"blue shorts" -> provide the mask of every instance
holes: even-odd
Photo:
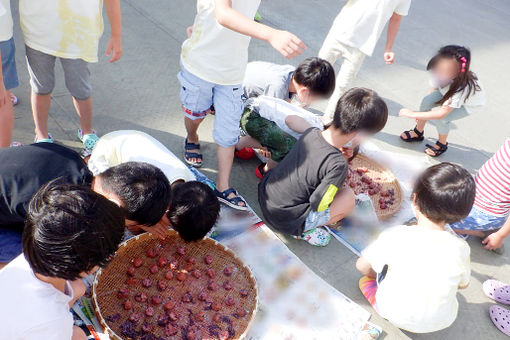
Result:
[[[0,228],[0,262],[5,263],[9,262],[22,253],[21,236],[22,234],[18,231],[13,230],[9,229]]]
[[[8,39],[10,40],[0,42],[0,47],[2,66],[2,71],[4,84],[6,89],[9,90],[15,88],[19,85],[18,77],[16,69],[15,53],[15,49],[14,38]]]
[[[330,219],[330,208],[320,212],[316,212],[312,210],[308,215],[305,222],[304,232],[314,229],[318,227],[326,225],[326,224]]]
[[[192,120],[203,119],[210,112],[212,107],[214,107],[215,117],[213,132],[214,141],[219,145],[223,147],[233,147],[238,141],[240,133],[239,127],[241,118],[243,111],[243,103],[242,99],[243,91],[241,84],[233,85],[220,85],[208,82],[194,75],[185,69],[181,62],[181,71],[178,75],[178,79],[181,85],[180,97],[182,104],[185,116]]]
[[[463,220],[453,224],[449,226],[454,229],[465,230],[486,231],[495,230],[501,228],[507,219],[507,217],[500,217],[488,214],[474,207],[473,207],[469,215]]]

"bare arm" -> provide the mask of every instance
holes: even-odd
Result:
[[[216,18],[219,24],[238,33],[245,35],[268,42],[279,52],[285,57],[290,59],[301,54],[306,47],[298,37],[289,32],[278,30],[256,22],[252,18],[248,18],[232,8],[231,0],[215,0],[215,12]]]
[[[108,43],[106,51],[106,55],[111,57],[109,62],[114,62],[120,59],[122,55],[122,22],[121,15],[120,0],[105,0],[104,5],[109,19],[111,30],[111,37]]]
[[[409,109],[405,109],[400,110],[399,115],[400,116],[416,119],[425,120],[438,120],[444,118],[454,110],[452,107],[443,105],[439,109],[423,112],[415,112]]]
[[[377,274],[376,273],[372,268],[370,264],[364,257],[360,257],[357,261],[356,263],[356,267],[357,269],[362,275],[367,276],[371,278],[376,278]]]
[[[387,64],[393,64],[395,57],[393,50],[393,46],[402,21],[402,16],[394,12],[388,23],[387,37],[385,49],[384,58]]]
[[[302,117],[295,115],[290,115],[285,118],[285,124],[292,130],[296,132],[301,134],[305,132],[308,128],[312,127],[312,125]]]

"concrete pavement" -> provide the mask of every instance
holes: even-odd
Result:
[[[510,80],[507,57],[510,53],[510,3],[496,0],[477,1],[473,0],[428,1],[413,1],[409,16],[404,19],[394,50],[397,55],[396,65],[386,66],[383,60],[384,35],[379,43],[373,57],[366,59],[355,85],[372,88],[387,100],[391,115],[387,126],[376,138],[376,144],[385,149],[413,154],[421,154],[424,144],[407,145],[399,141],[398,136],[403,130],[412,127],[412,121],[396,116],[401,107],[416,108],[427,89],[426,62],[440,46],[450,43],[463,44],[471,47],[473,56],[472,68],[480,77],[489,103],[482,112],[457,122],[450,136],[450,150],[438,160],[458,162],[473,172],[510,136],[510,120],[506,111],[510,105],[508,91]],[[90,65],[93,76],[94,126],[100,135],[117,129],[136,129],[150,133],[180,156],[184,134],[179,97],[179,85],[176,78],[179,67],[180,46],[185,37],[185,28],[191,24],[195,13],[195,0],[124,0],[122,4],[124,57],[116,64],[108,64],[106,57],[101,56],[98,64]],[[282,235],[282,240],[311,268],[333,286],[373,313],[372,321],[384,328],[383,339],[505,339],[490,322],[487,311],[492,302],[482,294],[481,283],[488,277],[510,282],[509,254],[499,256],[482,249],[477,239],[471,239],[472,255],[472,281],[470,287],[459,294],[460,309],[457,321],[447,330],[431,334],[419,335],[403,332],[378,316],[365,301],[357,286],[359,275],[353,266],[357,257],[334,239],[326,249],[317,249]],[[306,57],[316,55],[335,16],[345,2],[334,0],[265,0],[259,9],[265,24],[292,31],[309,46],[304,55],[289,62],[295,65]],[[70,97],[65,88],[60,65],[57,65],[57,86],[53,94],[49,126],[54,138],[71,147],[80,147],[75,136],[79,125]],[[29,102],[29,87],[21,33],[17,26],[15,36],[18,49],[17,58],[21,86],[14,91],[21,101],[15,109],[16,121],[14,140],[29,144],[33,138],[33,125]],[[236,161],[231,182],[258,212],[256,192],[257,180],[253,174],[256,161]],[[217,167],[211,131],[213,119],[209,117],[202,125],[200,132],[204,154],[204,173],[215,180]],[[288,62],[265,43],[253,40],[250,49],[250,59],[284,63]],[[108,23],[105,17],[105,35],[101,41],[100,51],[104,51],[108,36]],[[428,128],[425,135],[431,140],[436,137],[435,129]],[[13,11],[17,12],[17,1],[13,1]]]

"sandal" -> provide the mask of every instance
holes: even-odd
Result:
[[[497,305],[492,305],[489,309],[490,318],[496,327],[503,333],[508,336],[510,336],[510,310]]]
[[[400,136],[401,140],[405,141],[406,142],[420,142],[424,140],[424,131],[419,131],[416,126],[411,130],[406,131],[402,132],[406,135],[407,138],[404,139],[402,136]],[[413,137],[411,136],[411,132],[414,132],[417,136],[418,137]]]
[[[78,128],[77,136],[79,140],[83,143],[84,149],[88,150],[92,150],[95,146],[99,140],[99,138],[95,131],[93,129],[93,132],[89,134],[83,134],[82,130]]]
[[[486,296],[492,299],[497,301],[495,297],[495,292],[503,287],[508,286],[508,285],[500,281],[492,279],[490,279],[483,282],[482,289]]]
[[[267,173],[264,169],[266,165],[266,163],[261,163],[260,165],[256,167],[255,172],[256,177],[262,180],[266,173]]]
[[[48,133],[48,138],[42,138],[40,139],[36,136],[35,135],[34,142],[35,143],[54,143],[54,140],[51,134],[52,133]]]
[[[430,157],[437,157],[441,155],[448,150],[448,143],[444,144],[443,144],[438,141],[434,144],[440,147],[438,149],[433,146],[429,144],[426,144],[426,149],[429,149],[435,154],[431,155],[427,153]]]
[[[226,190],[222,192],[221,192],[214,188],[214,192],[217,197],[218,201],[234,209],[239,210],[245,211],[249,210],[249,209],[245,200],[240,196],[238,194],[235,189],[231,188],[230,188]],[[232,193],[236,195],[235,197],[229,198],[227,197]],[[244,206],[239,205],[240,202],[244,203]]]
[[[202,162],[203,156],[201,153],[195,152],[190,152],[187,150],[200,150],[200,144],[193,143],[189,143],[187,138],[186,137],[184,144],[184,159],[187,164],[196,168],[200,168],[201,167],[203,163]],[[192,158],[199,159],[200,159],[200,162],[195,161],[191,161]]]

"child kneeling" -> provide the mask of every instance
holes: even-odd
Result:
[[[81,278],[93,273],[106,264],[115,253],[122,239],[124,230],[124,218],[122,210],[115,204],[85,186],[75,185],[60,185],[53,181],[41,188],[30,201],[23,238],[23,254],[16,258],[0,271],[0,300],[2,304],[0,315],[2,322],[2,339],[20,340],[53,339],[86,339],[85,333],[73,324],[73,316],[69,310],[76,300],[86,292]]]
[[[364,276],[360,281],[360,289],[369,302],[379,314],[400,328],[415,333],[435,332],[448,327],[456,320],[458,309],[457,290],[466,288],[469,283],[470,273],[470,249],[467,243],[452,232],[445,230],[446,223],[454,223],[469,215],[475,196],[475,183],[468,171],[461,167],[450,163],[442,163],[429,168],[418,178],[413,191],[413,206],[417,219],[417,226],[398,226],[383,232],[375,241],[362,252],[362,256],[357,262],[356,267]]]
[[[385,126],[388,115],[387,105],[374,91],[361,88],[353,88],[344,94],[339,101],[333,120],[323,131],[317,128],[308,128],[291,150],[278,166],[267,173],[259,184],[259,202],[266,221],[279,231],[305,240],[314,246],[327,246],[331,237],[327,231],[319,227],[338,222],[354,209],[354,193],[349,188],[342,188],[348,172],[348,163],[341,149],[354,139],[359,139],[361,135],[375,134]]]

